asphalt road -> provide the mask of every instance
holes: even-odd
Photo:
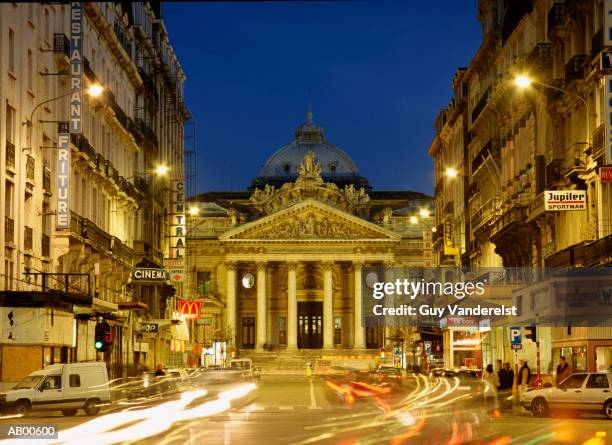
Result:
[[[462,444],[565,444],[601,445],[612,442],[612,422],[601,417],[559,418],[538,419],[525,412],[514,411],[500,413],[488,409],[470,398],[455,401],[457,394],[438,388],[428,388],[426,393],[415,396],[412,387],[378,397],[363,397],[348,404],[321,379],[310,381],[299,378],[265,378],[248,397],[235,399],[226,407],[219,407],[218,414],[195,416],[173,422],[161,434],[151,434],[151,429],[134,434],[130,443],[153,444],[221,444],[225,445],[328,444],[433,444],[457,445]],[[1,419],[0,423],[56,424],[62,432],[78,426],[88,432],[88,423],[102,418],[103,414],[92,418],[83,414],[66,418],[60,413],[36,413],[22,419]],[[111,434],[95,437],[82,433],[74,443],[113,443]],[[154,428],[167,419],[172,411],[164,406],[160,416],[152,421]],[[132,424],[126,423],[122,428],[129,428]]]

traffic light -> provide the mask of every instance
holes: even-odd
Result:
[[[526,333],[524,338],[529,339],[535,343],[536,341],[537,343],[537,335],[536,326],[532,325],[533,326],[529,326],[525,327]]]
[[[98,322],[95,327],[95,331],[94,346],[96,351],[105,352],[112,343],[112,337],[111,328],[109,324],[105,321],[101,322]]]

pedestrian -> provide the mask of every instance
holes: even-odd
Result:
[[[512,392],[514,376],[514,371],[510,368],[510,363],[506,362],[503,366],[500,373],[500,389],[498,397],[498,402],[499,406],[502,411],[506,409],[507,405],[508,398]]]
[[[488,364],[484,373],[483,374],[482,379],[485,383],[485,393],[484,391],[485,404],[489,407],[495,408],[497,395],[498,393],[498,388],[500,385],[498,374],[494,370],[492,364]]]
[[[556,369],[556,373],[555,384],[558,386],[560,382],[561,382],[566,378],[573,373],[572,369],[567,362],[564,356],[560,356],[560,361]]]
[[[514,382],[514,371],[511,367],[510,363],[508,362],[507,361],[504,365],[504,381],[502,385],[506,390],[512,390]]]
[[[156,368],[155,374],[154,372],[155,377],[164,376],[166,375],[165,371],[163,369],[163,364],[159,363]]]
[[[497,359],[496,363],[496,367],[498,376],[499,383],[498,390],[504,390],[503,385],[504,379],[503,379],[505,370],[504,372],[502,361],[501,359]]]
[[[526,360],[522,359],[520,362],[521,367],[520,367],[517,378],[517,384],[519,391],[519,393],[523,393],[527,390],[531,372]]]

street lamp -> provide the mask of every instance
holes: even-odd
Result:
[[[192,216],[198,216],[200,211],[199,207],[195,206],[193,206],[189,208],[189,215]]]
[[[458,176],[459,174],[459,173],[456,168],[451,167],[447,167],[449,168],[446,168],[444,173],[446,177],[450,178],[454,178]]]
[[[589,106],[587,100],[582,96],[573,92],[551,85],[537,81],[536,81],[525,75],[517,75],[514,80],[515,85],[520,89],[524,89],[528,88],[532,85],[537,85],[546,88],[551,89],[576,98],[582,102],[585,108],[586,114],[587,144],[590,148],[591,131],[590,130],[590,117]]]
[[[158,176],[161,176],[166,175],[169,171],[169,167],[166,165],[161,164],[157,166],[154,171]]]
[[[423,218],[425,218],[429,217],[430,213],[429,209],[423,208],[421,210],[420,208],[419,215]]]

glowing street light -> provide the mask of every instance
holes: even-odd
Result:
[[[524,75],[520,75],[515,78],[515,84],[520,88],[526,88],[532,85],[532,80],[528,77]]]
[[[155,174],[162,176],[167,174],[169,170],[169,167],[165,165],[158,165],[155,169]]]
[[[430,216],[430,211],[428,209],[424,208],[422,208],[421,210],[420,208],[419,214],[422,218],[426,218]]]
[[[98,83],[96,83],[91,85],[87,88],[87,92],[89,96],[94,97],[98,97],[103,93],[104,89],[104,87]]]
[[[412,224],[417,224],[418,222],[418,218],[416,216],[412,216],[409,218],[409,222]]]
[[[448,167],[445,171],[445,175],[450,178],[454,178],[458,176],[459,173],[458,173],[457,169],[456,169],[452,167]]]
[[[199,207],[195,206],[189,208],[189,215],[191,216],[195,216],[199,215],[200,210]]]

